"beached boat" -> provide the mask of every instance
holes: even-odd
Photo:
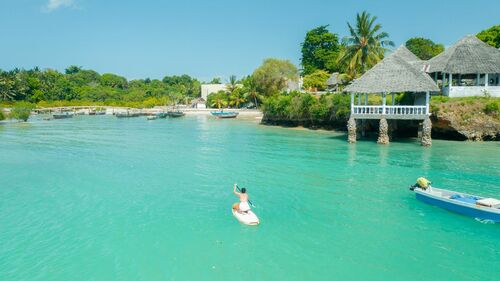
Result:
[[[235,118],[237,117],[239,113],[238,112],[230,111],[224,112],[226,111],[212,111],[211,114],[216,117],[219,118]]]
[[[52,117],[55,119],[61,119],[72,118],[74,114],[69,112],[62,112],[60,113],[56,113],[52,114]]]
[[[178,110],[176,111],[168,111],[167,113],[168,117],[174,117],[172,118],[181,117],[185,115],[185,113],[183,112]]]
[[[124,118],[137,117],[141,116],[141,114],[136,112],[120,112],[115,114],[115,116],[118,118]]]
[[[236,210],[233,207],[232,212],[234,217],[239,221],[244,224],[249,225],[258,225],[260,222],[257,216],[250,210],[246,212],[240,212]]]
[[[89,111],[89,115],[105,115],[106,113],[106,111],[104,110],[98,110],[96,111]]]
[[[157,117],[162,119],[167,117],[168,115],[168,113],[162,112],[158,113],[156,113],[155,116],[157,116]]]
[[[433,205],[455,212],[465,215],[483,220],[487,220],[496,222],[500,222],[500,200],[492,198],[486,198],[474,195],[467,194],[449,190],[432,187],[430,185],[427,187],[421,187],[417,185],[409,187],[414,191],[418,200]]]

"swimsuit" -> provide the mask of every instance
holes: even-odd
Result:
[[[246,212],[250,210],[250,206],[249,206],[248,202],[240,202],[239,206],[239,210],[243,212]]]

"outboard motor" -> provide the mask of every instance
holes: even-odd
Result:
[[[431,184],[431,182],[425,178],[421,177],[417,179],[416,184],[410,186],[409,188],[412,192],[413,191],[417,188],[421,188],[422,190],[426,190]]]

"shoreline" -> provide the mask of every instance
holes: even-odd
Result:
[[[218,111],[221,109],[216,109],[208,108],[204,109],[183,107],[175,108],[168,106],[156,106],[152,108],[137,108],[113,106],[96,106],[90,105],[88,106],[71,106],[57,107],[37,108],[33,110],[34,115],[50,114],[59,112],[70,111],[84,115],[89,115],[89,112],[98,109],[105,110],[107,115],[113,115],[116,113],[124,113],[129,111],[134,112],[138,112],[145,115],[152,114],[174,110],[183,112],[187,115],[209,115],[213,111]],[[257,109],[223,109],[221,110],[238,112],[242,116],[250,116],[261,117],[263,116],[263,112]]]

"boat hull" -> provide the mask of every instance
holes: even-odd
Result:
[[[168,117],[175,118],[182,117],[186,114],[184,112],[178,111],[169,111],[167,114]]]
[[[489,208],[476,205],[468,204],[457,202],[453,202],[453,200],[430,195],[426,192],[416,191],[416,199],[422,202],[432,205],[454,212],[471,217],[477,218],[483,220],[488,220],[496,222],[500,222],[500,214],[493,211]]]
[[[224,119],[235,118],[240,114],[237,112],[211,112],[212,115],[218,118]]]
[[[54,119],[62,119],[73,118],[73,114],[54,114],[52,115]]]

